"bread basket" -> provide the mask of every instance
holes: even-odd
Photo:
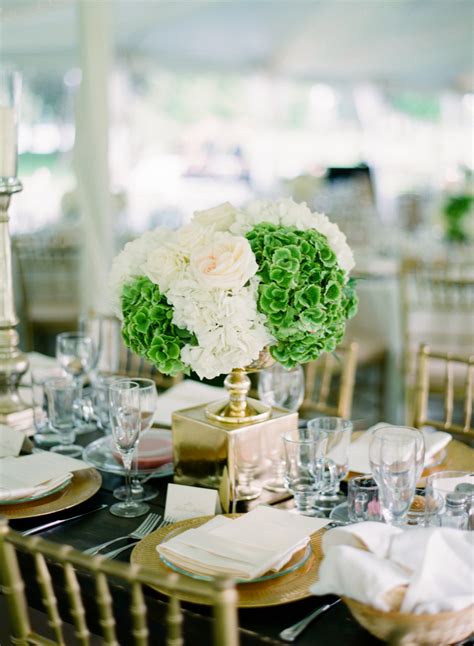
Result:
[[[420,614],[402,613],[394,611],[385,612],[346,597],[342,597],[354,618],[367,630],[376,637],[397,646],[440,646],[461,641],[467,638],[474,630],[474,605],[458,611],[446,612],[435,614]]]

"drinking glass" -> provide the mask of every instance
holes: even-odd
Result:
[[[139,387],[140,404],[141,414],[141,425],[139,438],[142,433],[151,429],[158,401],[156,386],[155,382],[151,379],[134,377],[133,380]],[[158,495],[158,491],[154,487],[147,485],[143,486],[140,482],[138,471],[139,439],[134,454],[133,465],[134,463],[133,474],[131,480],[131,489],[133,500],[140,501],[152,500]],[[126,490],[123,486],[115,489],[113,493],[114,497],[120,500],[125,500],[126,496]]]
[[[425,452],[425,444],[423,432],[415,428],[400,426],[384,426],[378,428],[373,432],[369,448],[369,458],[372,474],[378,483],[378,473],[380,452],[379,445],[383,442],[385,437],[410,437],[414,439],[416,444],[416,482],[420,479],[424,468]]]
[[[384,438],[379,445],[378,461],[379,495],[384,519],[387,523],[401,526],[415,495],[417,468],[417,446],[415,438],[404,435],[393,435]]]
[[[272,368],[263,370],[259,373],[258,392],[260,400],[270,406],[282,407],[296,412],[303,402],[305,385],[304,378],[304,372],[302,366],[298,365],[288,370],[277,362]],[[265,489],[275,492],[285,492],[286,488],[283,478],[285,467],[283,447],[283,440],[276,442],[272,433],[266,443],[266,455],[270,460],[272,477],[262,483]]]
[[[74,444],[76,433],[76,428],[78,407],[81,395],[81,386],[75,382],[67,378],[62,377],[47,380],[44,385],[48,401],[48,411],[51,427],[57,434],[59,438],[59,444],[54,446],[49,450],[72,457],[78,457],[82,455],[82,447]]]
[[[440,508],[439,513],[444,513],[446,504],[446,498],[447,494],[460,490],[456,488],[463,484],[474,484],[474,471],[461,471],[448,470],[435,473],[427,477],[425,490],[426,492],[425,498],[427,506],[431,508],[436,506],[438,500],[440,504]]]
[[[58,434],[51,428],[48,413],[48,403],[45,388],[46,381],[63,376],[62,371],[58,368],[36,368],[32,367],[30,370],[32,401],[33,407],[33,421],[35,429],[35,433],[33,438],[35,443],[38,447],[49,447],[58,444]]]
[[[143,502],[133,501],[131,487],[131,471],[133,455],[137,445],[141,426],[140,392],[139,385],[132,380],[120,380],[111,384],[109,389],[110,401],[110,410],[112,434],[116,447],[121,457],[125,471],[127,494],[126,500],[116,503],[110,507],[110,513],[120,517],[135,517],[143,515],[149,511],[149,506]]]
[[[285,483],[288,490],[293,494],[295,503],[295,513],[315,517],[324,517],[324,515],[313,506],[318,491],[332,488],[337,480],[336,465],[324,457],[328,437],[326,433],[305,428],[301,428],[283,434],[283,441],[285,456]]]
[[[92,400],[93,412],[98,428],[107,434],[111,434],[110,411],[110,400],[109,389],[111,384],[119,380],[124,379],[123,375],[113,375],[107,376],[99,375],[92,386],[91,394]]]
[[[349,450],[353,425],[351,421],[336,417],[322,417],[313,419],[308,422],[308,428],[314,432],[322,431],[327,434],[327,440],[324,457],[331,460],[336,465],[337,471],[337,478],[332,489],[327,489],[319,493],[316,497],[315,503],[317,508],[323,511],[328,511],[346,500],[346,496],[340,491],[340,481],[348,474],[349,460]]]
[[[261,495],[262,489],[261,485],[254,479],[261,462],[261,440],[260,433],[257,432],[251,435],[250,433],[236,435],[234,444],[235,450],[234,456],[236,463],[238,478],[238,483],[236,489],[236,500],[252,500],[257,498]]]
[[[372,521],[378,521],[382,520],[381,508],[379,498],[379,487],[373,478],[366,475],[353,477],[348,483],[348,495],[347,499],[348,517],[351,522]]]

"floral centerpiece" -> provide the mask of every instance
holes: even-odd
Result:
[[[195,214],[191,222],[175,231],[163,228],[148,232],[127,245],[114,261],[111,276],[111,285],[115,309],[122,321],[122,334],[125,342],[134,352],[150,361],[163,373],[170,375],[193,370],[202,378],[213,378],[250,365],[267,346],[273,358],[287,368],[316,359],[321,353],[333,351],[344,335],[346,321],[357,312],[357,299],[349,274],[354,264],[353,255],[344,235],[324,214],[314,213],[304,204],[298,204],[289,198],[275,201],[257,201],[242,209],[237,209],[228,203]]]

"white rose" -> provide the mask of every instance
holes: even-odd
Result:
[[[188,261],[181,251],[180,247],[173,242],[168,242],[149,253],[143,266],[143,272],[151,281],[159,286],[161,292],[166,293],[169,289],[172,283],[182,277],[188,263]]]
[[[202,287],[222,289],[241,289],[247,282],[256,272],[258,268],[255,257],[247,240],[242,237],[237,237],[227,233],[217,233],[210,244],[195,249],[191,256],[190,266],[196,278]]]
[[[195,212],[192,222],[205,226],[213,225],[215,231],[228,231],[230,227],[235,221],[238,211],[228,201],[215,207],[205,210]]]

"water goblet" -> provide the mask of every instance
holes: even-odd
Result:
[[[33,438],[35,445],[40,448],[46,448],[58,443],[58,434],[51,428],[48,413],[48,403],[45,388],[45,383],[50,379],[64,376],[60,368],[40,368],[30,367],[31,392],[33,409],[33,422],[35,430]]]
[[[331,460],[336,465],[337,473],[337,478],[332,489],[326,489],[318,494],[315,500],[315,504],[318,509],[327,512],[342,502],[346,501],[346,497],[340,490],[340,482],[347,475],[349,467],[349,450],[353,425],[351,421],[337,417],[322,417],[313,419],[308,422],[308,428],[312,431],[318,432],[322,431],[327,434],[327,442],[325,446],[325,457]]]
[[[110,512],[116,516],[129,518],[141,516],[149,511],[149,506],[143,502],[133,501],[131,487],[131,471],[133,456],[138,440],[141,427],[141,415],[139,385],[132,380],[120,380],[111,384],[109,389],[110,401],[110,410],[112,434],[116,448],[120,454],[125,471],[126,487],[127,493],[126,500],[116,503],[110,507]]]
[[[83,448],[75,444],[78,403],[81,396],[81,388],[79,384],[65,377],[48,379],[45,383],[44,386],[48,402],[48,413],[51,427],[57,435],[60,443],[54,446],[49,450],[72,457],[81,457]]]
[[[401,438],[405,437],[414,438],[416,445],[416,482],[420,479],[424,468],[425,450],[425,442],[423,433],[418,429],[402,426],[381,426],[373,431],[369,447],[369,461],[374,479],[379,483],[378,469],[379,471],[380,449],[380,445],[384,440],[384,438],[397,437]]]
[[[305,385],[304,378],[304,372],[302,366],[298,365],[291,369],[287,369],[277,362],[271,368],[263,370],[259,373],[258,392],[260,400],[270,406],[282,407],[296,412],[303,402]],[[272,477],[263,482],[263,487],[269,491],[285,493],[286,489],[283,477],[285,465],[282,439],[276,442],[272,433],[270,433],[266,445],[266,455],[270,460]]]
[[[417,447],[415,438],[404,435],[393,435],[384,439],[379,445],[379,454],[378,458],[379,466],[378,476],[379,480],[379,495],[383,517],[387,523],[400,526],[403,522],[415,495],[417,468]]]
[[[133,380],[139,387],[141,418],[140,436],[143,432],[150,430],[152,426],[158,401],[157,394],[156,385],[153,380],[146,378],[135,378],[134,376]],[[147,485],[141,485],[138,473],[139,441],[138,440],[133,460],[133,466],[131,482],[131,490],[133,499],[137,501],[145,501],[154,499],[158,495],[158,491],[154,487]],[[124,486],[114,489],[113,496],[119,500],[125,500],[126,496],[126,491]]]
[[[235,439],[234,446],[235,450],[234,454],[236,463],[238,478],[238,483],[236,489],[236,500],[252,500],[257,498],[261,495],[262,489],[261,485],[254,479],[261,462],[261,441],[260,432],[250,434],[238,435]]]

